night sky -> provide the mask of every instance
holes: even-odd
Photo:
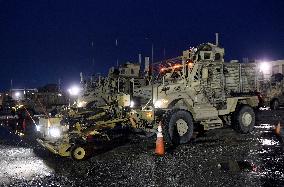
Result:
[[[151,56],[151,44],[154,43],[154,61],[161,60],[164,56],[165,47],[165,57],[169,58],[181,55],[182,51],[199,43],[215,41],[215,32],[220,32],[220,42],[226,51],[226,60],[247,58],[254,59],[269,59],[273,60],[284,59],[284,0],[262,0],[215,1],[209,0],[198,1],[148,0],[115,0],[111,1],[103,0],[99,1],[89,0],[0,0],[0,83],[0,90],[10,89],[10,82],[12,78],[14,88],[24,87],[28,88],[42,86],[47,83],[57,83],[59,78],[66,87],[79,81],[79,72],[89,75],[100,72],[104,75],[110,67],[116,65],[117,56],[120,63],[127,61],[138,61],[138,52],[144,56]],[[118,38],[118,47],[114,44]]]

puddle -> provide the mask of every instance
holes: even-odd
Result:
[[[279,145],[279,142],[272,139],[260,139],[260,141],[262,145],[266,146],[269,145],[267,146]]]
[[[268,124],[258,124],[260,125],[256,125],[255,128],[258,129],[273,129],[274,125]]]
[[[218,164],[218,168],[221,170],[233,172],[255,172],[257,171],[257,167],[254,163],[247,161],[235,161],[231,160],[227,162],[223,162]]]

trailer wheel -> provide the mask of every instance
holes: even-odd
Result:
[[[255,114],[253,108],[247,105],[242,105],[244,106],[240,106],[236,113],[234,122],[233,126],[234,125],[235,130],[241,133],[248,133],[252,131],[254,127],[255,123]]]
[[[163,134],[165,138],[166,142],[172,145],[184,144],[189,142],[191,137],[192,137],[193,131],[193,121],[190,113],[186,111],[182,110],[173,110],[167,114],[164,123]]]
[[[279,108],[279,104],[280,106],[278,99],[273,99],[270,104],[270,108],[273,110],[278,110]]]
[[[75,160],[79,161],[81,160],[85,160],[88,156],[88,150],[86,146],[82,145],[73,145],[75,146],[71,147],[70,154],[72,159]]]

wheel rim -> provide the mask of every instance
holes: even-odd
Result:
[[[188,127],[187,122],[185,120],[181,119],[177,120],[176,123],[177,129],[179,136],[182,136],[187,133]]]
[[[86,153],[85,149],[81,147],[77,147],[74,151],[73,154],[74,158],[78,160],[80,160],[84,158],[86,154]]]
[[[252,115],[250,113],[246,112],[242,115],[242,122],[244,126],[249,126],[251,124],[252,120]]]

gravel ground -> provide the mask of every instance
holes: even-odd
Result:
[[[0,182],[2,186],[284,186],[284,157],[283,142],[281,138],[275,136],[273,132],[273,127],[279,120],[284,124],[284,110],[276,112],[268,111],[262,111],[258,113],[258,119],[256,127],[253,133],[244,135],[239,134],[228,128],[212,130],[197,138],[190,143],[176,148],[168,148],[165,157],[158,157],[153,154],[155,146],[155,139],[144,139],[136,136],[132,136],[129,141],[99,153],[88,160],[80,162],[75,162],[68,158],[62,158],[55,155],[42,148],[29,138],[22,138],[10,133],[6,128],[0,127]],[[239,164],[236,168],[236,163],[246,163],[255,167],[250,167]]]

